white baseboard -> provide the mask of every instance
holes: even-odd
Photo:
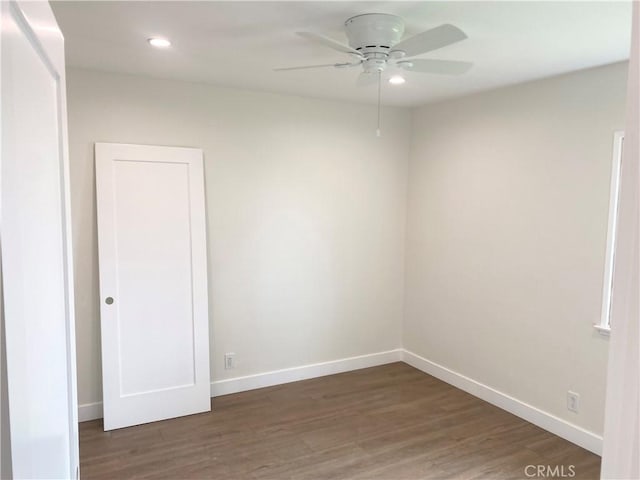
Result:
[[[404,349],[403,354],[404,362],[422,371],[515,415],[537,426],[586,449],[598,455],[602,454],[602,437],[517,399],[445,367]]]
[[[479,382],[406,350],[398,349],[388,351],[291,368],[211,382],[211,397],[224,395],[340,373],[401,361],[492,404],[596,454],[601,455],[602,447],[602,437],[510,396]],[[79,405],[78,418],[80,422],[102,418],[103,411],[101,402]]]
[[[402,361],[403,352],[402,348],[388,351],[314,364],[251,375],[211,382],[211,396],[213,397],[282,384],[340,373]]]
[[[314,364],[307,365],[240,377],[211,382],[211,396],[213,397],[293,382],[340,373],[402,361],[403,352],[401,348],[388,351]],[[81,422],[103,418],[102,402],[78,405],[78,420]]]
[[[95,402],[97,403],[82,404],[78,406],[78,421],[83,422],[98,419],[103,417],[103,407],[102,402]]]

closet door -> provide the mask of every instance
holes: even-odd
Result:
[[[205,206],[202,151],[198,149],[118,144],[97,143],[95,147],[100,279],[103,379],[104,429],[108,430],[210,410],[209,354]]]

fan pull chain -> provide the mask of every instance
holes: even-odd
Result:
[[[379,69],[378,74],[378,94],[377,117],[377,125],[376,136],[379,137],[381,136],[381,73],[382,73]]]

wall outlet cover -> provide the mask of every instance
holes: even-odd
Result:
[[[567,394],[567,409],[570,411],[577,413],[579,412],[579,405],[580,395],[577,393],[572,391],[568,391]]]

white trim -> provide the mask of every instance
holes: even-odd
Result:
[[[602,437],[479,382],[406,350],[397,349],[388,351],[284,369],[246,376],[216,381],[211,383],[211,396],[214,397],[335,374],[402,361],[415,368],[422,371],[513,414],[541,428],[599,455],[602,450]],[[102,402],[79,405],[78,417],[80,422],[102,418]]]
[[[608,337],[609,336],[610,336],[611,331],[611,327],[609,326],[603,326],[599,324],[595,324],[594,327],[600,335]]]
[[[102,402],[94,402],[96,403],[83,404],[79,405],[78,410],[78,421],[83,422],[103,418],[103,406]]]
[[[388,351],[313,364],[250,375],[211,382],[210,392],[212,397],[241,392],[271,386],[340,373],[402,361],[403,352],[402,348]],[[103,413],[102,402],[79,405],[78,419],[82,422],[102,418]]]
[[[602,453],[602,437],[517,399],[495,389],[404,349],[403,358],[404,362],[422,371],[509,412],[537,426],[598,455]]]
[[[340,373],[402,361],[403,352],[401,348],[388,351],[320,363],[307,365],[240,377],[211,382],[211,396],[213,397],[282,384]]]
[[[613,139],[612,164],[611,168],[610,191],[607,238],[603,284],[602,303],[601,317],[599,323],[593,326],[602,334],[608,335],[610,330],[610,318],[613,284],[613,274],[618,212],[620,183],[620,177],[622,154],[624,135],[624,131],[615,131]]]

